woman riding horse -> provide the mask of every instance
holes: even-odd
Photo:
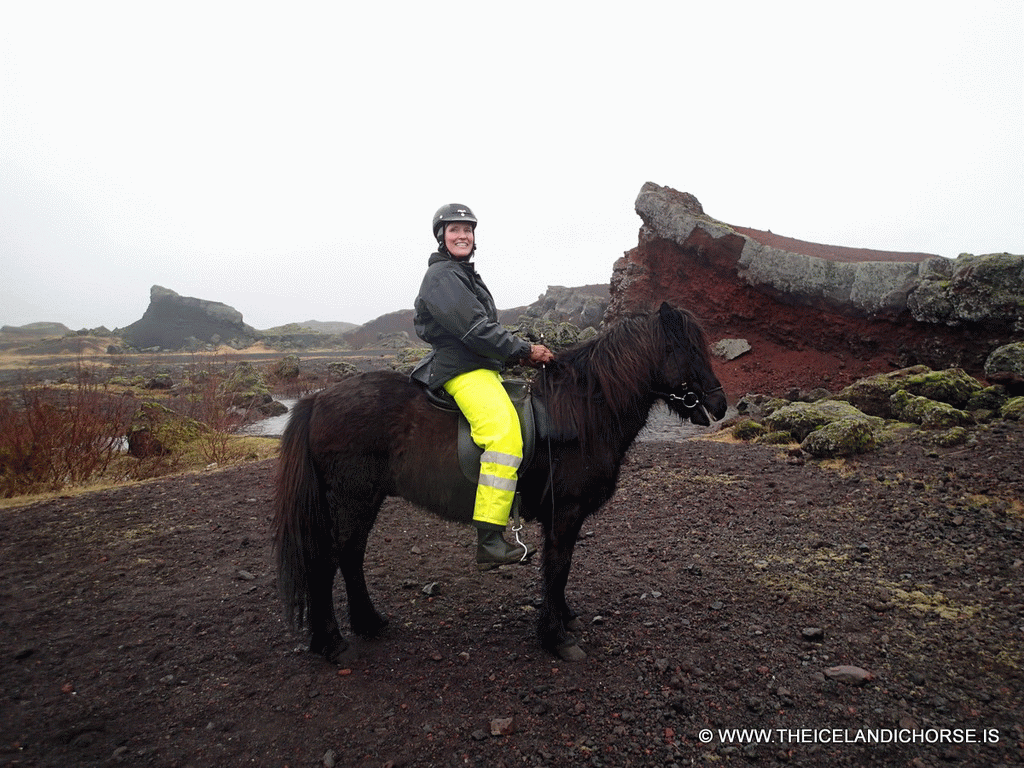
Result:
[[[521,360],[537,366],[552,361],[553,355],[545,345],[532,344],[511,334],[498,323],[496,304],[471,260],[476,249],[475,237],[476,217],[467,206],[453,203],[441,207],[433,216],[433,233],[439,248],[430,258],[415,304],[415,332],[433,348],[411,373],[413,379],[432,390],[442,388],[452,396],[469,423],[473,440],[483,449],[472,523],[478,528],[477,566],[482,570],[525,561],[537,548],[511,546],[503,537],[513,503],[523,450],[518,415],[501,382],[500,370],[507,362]]]

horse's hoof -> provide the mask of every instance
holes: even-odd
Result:
[[[333,664],[337,664],[349,646],[348,642],[339,636],[326,642],[311,642],[309,650],[313,653],[323,656],[327,661]]]
[[[584,626],[582,620],[577,616],[575,616],[566,622],[566,629],[573,632],[579,632],[583,630]]]
[[[390,619],[384,614],[374,614],[369,620],[352,621],[353,632],[362,637],[371,638],[375,638],[380,636],[390,624]]]
[[[586,652],[581,649],[577,643],[573,641],[569,641],[559,646],[555,650],[556,654],[564,661],[569,662],[578,662],[587,658]]]

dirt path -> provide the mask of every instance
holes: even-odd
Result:
[[[451,526],[395,501],[386,506],[371,542],[367,570],[372,595],[393,619],[390,632],[378,642],[359,641],[341,670],[303,652],[281,621],[267,532],[273,477],[272,461],[61,499],[0,512],[0,764],[32,766],[659,766],[686,765],[1023,765],[1024,647],[1022,427],[1000,424],[953,454],[907,442],[837,466],[795,460],[780,449],[700,440],[639,442],[628,458],[617,497],[584,527],[568,591],[586,621],[587,661],[569,666],[538,650],[533,633],[539,574],[536,564],[480,575],[472,565],[472,530]],[[862,686],[832,679],[825,670],[851,664],[872,674]],[[764,729],[743,739],[722,731],[742,728]]]

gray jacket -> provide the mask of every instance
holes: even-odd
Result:
[[[414,304],[415,312],[414,322],[417,335],[433,348],[414,369],[410,377],[434,390],[457,375],[478,369],[500,370],[506,362],[529,356],[531,348],[530,343],[510,333],[498,322],[496,306],[490,293],[470,261],[456,261],[447,255],[435,252],[429,257],[427,270]]]

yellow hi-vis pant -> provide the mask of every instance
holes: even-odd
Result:
[[[444,384],[444,389],[453,396],[470,425],[473,441],[485,451],[481,457],[480,474],[476,493],[473,520],[488,527],[504,529],[508,522],[517,481],[517,471],[522,461],[523,450],[520,423],[515,409],[502,385],[499,373],[492,370],[478,369],[455,377]]]

